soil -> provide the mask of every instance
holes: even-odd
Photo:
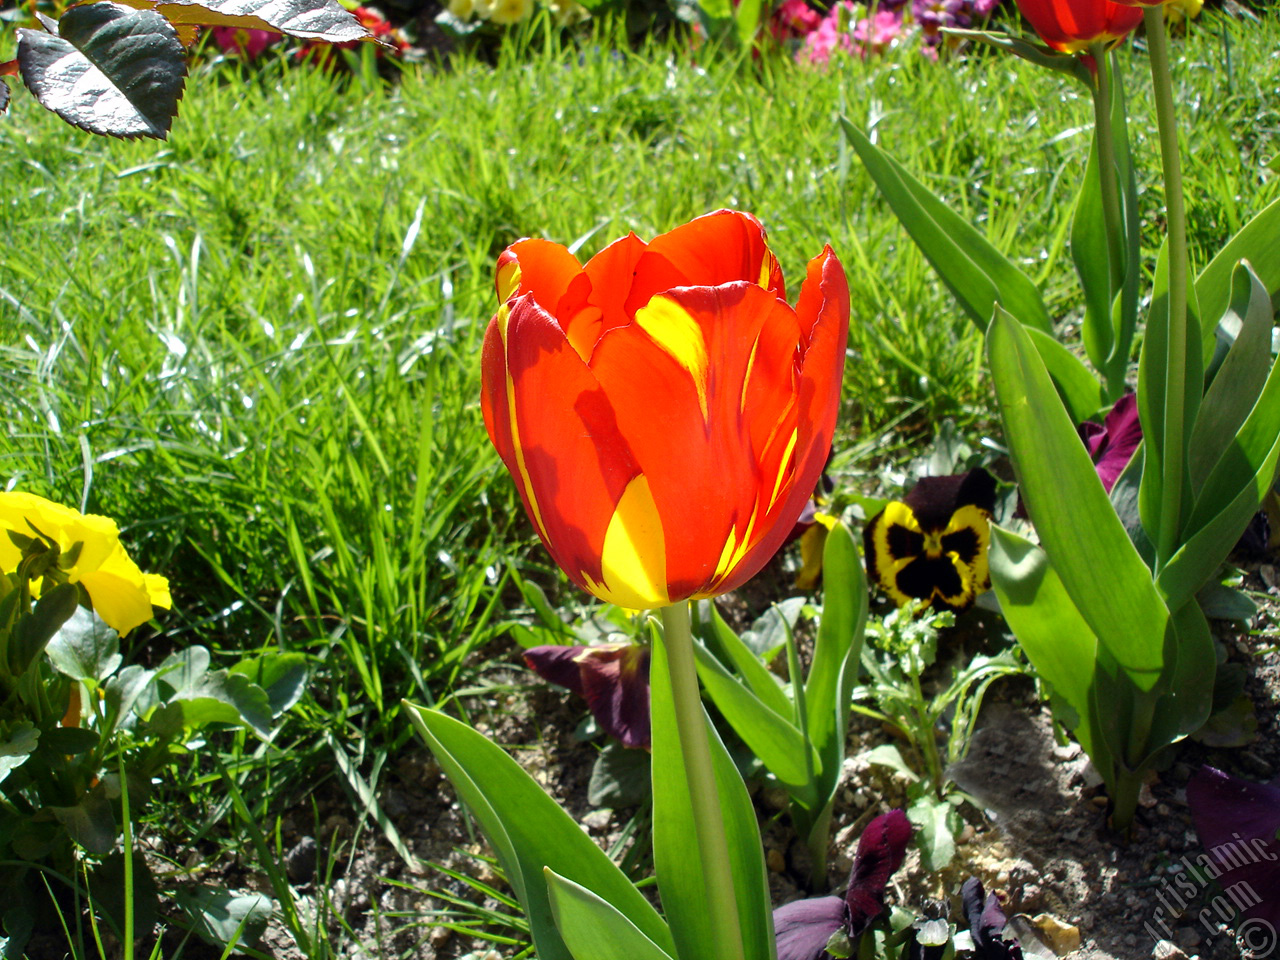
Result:
[[[1204,960],[1268,956],[1242,950],[1216,911],[1221,891],[1209,886],[1190,902],[1172,880],[1201,850],[1185,804],[1187,779],[1204,762],[1251,780],[1270,780],[1280,768],[1280,645],[1276,569],[1264,566],[1250,574],[1249,585],[1268,600],[1253,630],[1217,623],[1228,660],[1247,667],[1246,693],[1256,707],[1257,738],[1244,749],[1213,749],[1188,739],[1144,792],[1132,836],[1126,839],[1108,829],[1105,795],[1087,759],[1074,742],[1058,743],[1048,709],[1036,700],[1031,681],[1018,679],[993,686],[967,759],[950,771],[954,781],[977,802],[961,807],[967,822],[952,866],[940,874],[925,874],[914,850],[892,881],[888,900],[916,912],[927,897],[950,900],[952,921],[959,919],[958,887],[967,876],[977,876],[1004,899],[1005,912],[1059,931],[1057,947],[1082,960],[1197,957]],[[457,925],[468,919],[453,903],[519,915],[460,876],[510,894],[428,750],[410,740],[377,787],[381,808],[425,870],[412,871],[370,817],[361,823],[355,799],[333,777],[282,818],[285,862],[303,913],[314,913],[317,902],[335,941],[351,956],[392,956],[422,960],[506,960],[521,948],[471,936]],[[473,725],[502,745],[605,848],[621,843],[639,811],[595,809],[587,802],[588,782],[600,745],[575,736],[586,710],[575,698],[530,676],[512,648],[508,667],[487,678],[495,693],[466,700]],[[867,764],[866,752],[890,738],[877,724],[855,713],[832,828],[831,878],[837,887],[847,877],[858,835],[872,817],[902,803],[905,784],[885,768]],[[805,855],[787,824],[783,792],[755,783],[753,790],[761,825],[775,906],[804,895]],[[246,867],[225,864],[198,879],[235,889],[271,892],[265,878]],[[302,957],[289,934],[273,920],[261,947],[278,960]],[[761,598],[750,594],[720,599],[727,618],[742,627]],[[220,956],[218,951],[188,942],[183,956],[196,960]],[[516,930],[491,924],[486,928],[498,936],[521,936]],[[439,925],[448,909],[454,928]]]

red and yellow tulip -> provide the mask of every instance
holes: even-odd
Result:
[[[1111,44],[1123,39],[1142,21],[1142,10],[1109,0],[1016,0],[1018,8],[1044,41],[1052,47],[1066,53],[1080,53],[1096,43]]]
[[[520,240],[500,255],[497,267],[498,310],[488,326],[483,349],[483,411],[489,435],[515,481],[528,514],[549,552],[575,583],[603,600],[639,610],[728,592],[746,581],[771,558],[792,528],[821,474],[834,432],[848,327],[848,290],[843,268],[829,247],[811,262],[795,309],[785,301],[782,273],[756,218],[724,209],[692,221],[647,243],[632,234],[612,243],[584,266],[562,246],[538,239]]]

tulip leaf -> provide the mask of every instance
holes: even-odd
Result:
[[[820,761],[797,727],[785,716],[774,712],[700,644],[695,644],[695,652],[699,676],[708,695],[729,723],[761,762],[792,794],[802,797],[807,806],[813,806],[816,797],[811,773],[819,768]]]
[[[651,716],[653,747],[653,851],[662,902],[677,949],[667,951],[681,958],[712,958],[722,955],[722,939],[706,906],[707,880],[698,854],[699,846],[692,816],[690,795],[672,695],[665,642],[655,629],[651,667]],[[744,960],[773,960],[774,936],[767,876],[754,808],[739,773],[705,712],[703,716],[710,743],[713,771],[726,834],[734,894],[737,903]]]
[[[1164,664],[1163,641],[1168,614],[1144,564],[1115,512],[1076,429],[1055,390],[1044,365],[1022,325],[997,306],[988,336],[990,365],[1009,447],[1026,506],[1054,567],[1072,601],[1093,632],[1143,690],[1156,684]]]
[[[975,325],[985,330],[995,303],[999,303],[1014,316],[1026,324],[1052,334],[1052,323],[1040,293],[1032,280],[998,250],[978,230],[944,204],[891,157],[876,146],[845,118],[841,118],[842,129],[894,213]]]
[[[1196,279],[1195,290],[1201,306],[1202,332],[1206,353],[1212,346],[1216,324],[1226,311],[1232,298],[1234,272],[1240,260],[1248,260],[1265,289],[1273,296],[1280,292],[1280,198],[1271,202],[1222,247]]]
[[[1074,77],[1087,86],[1091,86],[1093,82],[1092,76],[1080,57],[1072,54],[1061,54],[1043,45],[1031,43],[1015,35],[996,32],[951,28],[943,28],[944,35],[981,42],[1015,55],[1031,63]]]
[[[846,525],[837,521],[828,531],[823,551],[823,607],[812,659],[805,685],[808,738],[819,759],[818,794],[823,801],[832,796],[839,778],[845,747],[849,713],[860,661],[869,601],[869,592],[857,543]]]
[[[1001,612],[1036,671],[1075,714],[1075,724],[1069,724],[1086,753],[1103,769],[1095,752],[1106,748],[1105,741],[1093,727],[1090,703],[1098,648],[1096,636],[1070,598],[1044,550],[1029,541],[998,526],[992,526],[989,553],[989,564],[993,587],[1000,602]]]
[[[1081,361],[1068,348],[1048,334],[1033,327],[1025,327],[1027,332],[1036,348],[1073,422],[1081,423],[1091,418],[1101,409],[1107,405],[1106,393],[1102,385]]]
[[[1111,355],[1115,339],[1112,319],[1113,280],[1109,259],[1110,240],[1107,234],[1103,207],[1102,174],[1097,130],[1095,130],[1085,173],[1071,224],[1070,245],[1071,254],[1084,296],[1085,313],[1081,331],[1086,354],[1097,369],[1104,370]]]
[[[1247,262],[1241,262],[1233,274],[1232,299],[1221,324],[1239,330],[1203,400],[1191,438],[1190,465],[1192,486],[1197,493],[1202,490],[1205,479],[1234,439],[1265,385],[1272,365],[1270,347],[1274,313],[1270,296]]]
[[[557,874],[549,868],[544,869],[552,913],[561,936],[575,960],[672,960],[671,956],[642,932],[622,913],[606,901],[582,886]]]
[[[780,716],[792,716],[793,707],[776,676],[764,665],[751,648],[729,626],[711,603],[712,623],[716,638],[725,654],[730,658],[731,665],[747,683],[751,690],[768,709]]]
[[[437,759],[461,799],[481,825],[527,915],[538,955],[543,960],[570,960],[572,954],[555,927],[544,871],[547,867],[593,891],[607,901],[667,954],[675,950],[666,924],[647,900],[588,836],[505,751],[468,726],[440,712],[403,701],[410,720]]]
[[[104,1],[69,8],[57,25],[57,33],[19,27],[18,57],[24,82],[41,104],[71,124],[92,133],[122,138],[166,138],[182,97],[186,74],[185,52],[173,26],[163,15]]]
[[[1212,635],[1208,622],[1198,604],[1192,600],[1181,606],[1171,618],[1171,631],[1176,650],[1171,678],[1167,692],[1158,699],[1148,740],[1149,754],[1141,760],[1143,764],[1151,759],[1151,755],[1165,746],[1197,731],[1209,720],[1212,708],[1217,665]]]

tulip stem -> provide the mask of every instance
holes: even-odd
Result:
[[[1160,462],[1161,498],[1157,544],[1157,570],[1167,562],[1176,546],[1181,524],[1185,451],[1186,411],[1187,371],[1189,333],[1187,319],[1188,253],[1186,235],[1186,220],[1169,52],[1162,6],[1147,6],[1143,10],[1152,74],[1162,160],[1167,222],[1168,287],[1165,386],[1164,398],[1151,398],[1164,406],[1164,432]]]
[[[1123,281],[1124,267],[1122,247],[1123,231],[1112,125],[1111,121],[1113,73],[1105,45],[1099,42],[1092,45],[1091,51],[1097,64],[1096,85],[1093,92],[1095,130],[1098,146],[1101,195],[1107,241],[1112,295],[1118,290]]]
[[[688,603],[684,601],[660,609],[674,711],[690,798],[700,860],[705,884],[706,905],[720,938],[717,944],[719,956],[725,960],[740,960],[744,955],[727,838],[725,832],[704,711],[698,686]]]

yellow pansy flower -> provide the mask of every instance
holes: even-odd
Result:
[[[74,562],[62,569],[68,581],[82,585],[99,617],[122,635],[151,619],[153,606],[168,609],[171,605],[168,581],[163,576],[143,573],[128,555],[119,540],[119,530],[115,521],[107,517],[81,514],[78,510],[24,492],[0,492],[0,572],[14,572],[22,559],[22,551],[7,534],[9,530],[26,537],[38,537],[57,546],[64,559],[73,558]]]

